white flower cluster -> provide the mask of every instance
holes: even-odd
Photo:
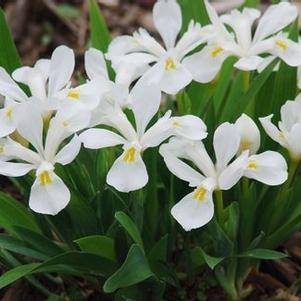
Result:
[[[141,156],[146,149],[156,147],[170,138],[169,142],[161,146],[160,151],[169,170],[196,189],[173,207],[172,214],[186,230],[201,227],[212,218],[214,209],[212,191],[230,189],[244,176],[271,185],[281,185],[287,178],[287,163],[280,154],[270,151],[256,155],[260,144],[260,133],[254,122],[247,115],[242,115],[235,124],[225,123],[218,127],[214,136],[215,164],[211,159],[201,142],[207,135],[206,125],[200,118],[190,115],[172,117],[170,110],[155,122],[153,118],[159,114],[162,92],[174,95],[184,88],[193,80],[203,83],[214,80],[227,56],[239,57],[235,67],[242,70],[256,70],[272,58],[279,57],[291,66],[301,65],[301,46],[290,40],[281,30],[297,18],[297,9],[286,2],[271,6],[260,19],[254,37],[252,31],[253,22],[261,15],[258,10],[245,8],[242,12],[235,10],[230,14],[219,17],[209,3],[205,1],[211,24],[204,27],[192,21],[184,35],[177,41],[178,35],[182,27],[182,16],[180,7],[175,0],[158,0],[153,9],[154,23],[163,40],[165,47],[160,44],[142,28],[131,36],[116,37],[110,45],[106,58],[111,61],[116,77],[114,82],[110,81],[103,53],[95,49],[88,50],[85,55],[85,67],[88,78],[84,84],[72,88],[71,81],[75,63],[73,51],[65,46],[58,47],[53,53],[51,59],[41,59],[32,67],[18,68],[10,77],[2,67],[0,71],[0,95],[5,97],[4,107],[0,111],[0,174],[11,177],[19,177],[35,170],[35,180],[31,189],[29,205],[35,212],[54,215],[66,207],[70,199],[70,192],[62,180],[55,173],[55,164],[66,165],[73,161],[79,152],[82,144],[87,148],[96,149],[122,145],[123,151],[113,164],[107,175],[107,183],[122,192],[134,191],[145,186],[148,181],[148,172]],[[292,141],[294,136],[301,131],[301,126],[295,105],[299,110],[300,102],[290,102],[284,107],[279,131],[270,122],[270,117],[261,120],[268,134],[291,152],[294,157],[301,156],[300,141]],[[24,92],[16,82],[24,84],[29,88]],[[296,114],[296,122],[292,124],[290,114]],[[198,172],[186,162],[192,161]],[[197,50],[202,44],[202,50]]]

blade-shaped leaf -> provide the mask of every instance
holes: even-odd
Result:
[[[106,293],[111,293],[118,289],[130,286],[141,282],[145,280],[153,275],[146,258],[140,247],[137,245],[133,245],[130,249],[124,263],[105,283],[103,288]]]

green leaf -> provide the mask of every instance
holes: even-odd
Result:
[[[15,226],[21,226],[25,228],[29,229],[35,232],[40,232],[39,228],[35,222],[33,216],[27,208],[22,205],[22,204],[11,197],[1,192],[0,193],[0,226],[8,231],[15,232],[14,229]]]
[[[113,261],[117,260],[116,259],[116,256],[114,248],[114,241],[110,238],[106,236],[94,235],[93,236],[89,236],[81,238],[75,241],[79,246],[82,251],[98,255],[109,259]]]
[[[2,9],[0,7],[0,66],[4,67],[5,68],[7,72],[11,74],[14,70],[21,66],[21,62],[15,45],[10,31],[6,21],[5,15]]]
[[[150,263],[155,263],[153,262],[160,261],[165,262],[167,258],[168,237],[168,234],[167,234],[161,238],[152,248],[148,254],[148,259]]]
[[[154,275],[151,270],[143,252],[139,245],[133,245],[130,249],[124,263],[105,283],[103,288],[106,293],[111,293],[118,289],[130,286],[141,282]]]
[[[49,272],[58,272],[69,274],[79,275],[83,273],[95,273],[103,276],[107,276],[113,273],[114,270],[116,270],[116,264],[113,262],[102,257],[92,254],[81,252],[74,251],[70,252],[67,252],[54,257],[45,262],[40,264],[36,263],[19,266],[3,274],[0,278],[0,289],[25,276],[36,273]]]
[[[20,238],[21,238],[35,249],[41,252],[49,257],[52,257],[65,252],[65,250],[57,245],[56,243],[44,236],[40,234],[34,232],[26,228],[17,226],[18,227],[14,227],[15,231]]]
[[[115,216],[116,220],[121,224],[131,237],[134,241],[136,243],[140,246],[143,251],[144,249],[142,239],[137,227],[133,221],[128,215],[123,212],[120,211],[115,214]]]
[[[258,259],[271,260],[275,260],[283,258],[288,257],[288,255],[277,251],[265,249],[256,249],[248,251],[247,251],[241,254],[237,255],[237,257],[245,257]]]
[[[194,255],[195,257],[197,253],[200,257],[201,258],[203,258],[206,263],[212,270],[220,263],[225,259],[222,257],[214,257],[207,254],[202,248],[198,247],[194,249]]]
[[[111,40],[110,34],[106,25],[106,23],[102,15],[99,7],[96,0],[89,0],[89,6],[90,26],[92,46],[92,47],[96,48],[104,52],[106,52],[108,48],[108,46]]]
[[[0,249],[3,249],[8,250],[15,253],[34,258],[34,259],[43,260],[47,260],[48,256],[40,252],[34,250],[28,247],[25,243],[20,240],[1,233],[0,238]]]

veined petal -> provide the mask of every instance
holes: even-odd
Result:
[[[0,95],[10,98],[18,102],[23,102],[29,99],[27,96],[23,91],[11,78],[4,68],[0,67]]]
[[[34,211],[38,213],[53,215],[57,214],[67,206],[70,200],[70,191],[64,183],[53,171],[48,170],[44,170],[39,173],[31,189],[29,201],[29,207]]]
[[[148,124],[155,115],[158,112],[161,100],[161,95],[160,91],[156,86],[152,85],[147,85],[142,81],[138,81],[131,91],[129,96],[132,110],[134,114],[138,136],[142,136],[144,133]]]
[[[248,164],[249,152],[245,151],[235,160],[221,172],[218,178],[218,185],[221,190],[226,190],[230,189],[240,180],[244,173],[246,169]]]
[[[283,156],[276,152],[272,151],[267,151],[257,155],[250,156],[247,168],[244,173],[247,178],[254,179],[267,185],[280,185],[284,183],[287,179],[288,175],[287,168],[287,164]]]
[[[79,135],[79,138],[83,143],[86,148],[95,149],[110,147],[126,143],[126,140],[121,136],[115,133],[108,130],[102,129],[88,129]]]
[[[246,114],[242,114],[240,118],[239,117],[235,123],[240,135],[240,148],[239,152],[244,152],[242,151],[249,150],[251,154],[255,154],[258,150],[260,146],[260,132],[257,126],[253,120],[248,116]]]
[[[192,115],[184,115],[186,116],[174,117],[170,119],[175,135],[181,136],[188,139],[195,140],[201,140],[207,137],[207,128],[205,124],[199,117]]]
[[[193,192],[187,195],[171,209],[171,214],[184,229],[184,230],[188,231],[199,228],[203,226],[209,222],[213,218],[214,212],[214,204],[212,198],[212,191],[207,191],[205,187],[200,186]],[[201,196],[198,198],[197,196]],[[197,192],[200,191],[200,193]]]
[[[74,52],[69,48],[65,46],[58,46],[54,51],[51,58],[50,72],[49,77],[48,91],[48,95],[52,96],[62,89],[66,87],[70,80],[73,72],[75,63]]]
[[[260,121],[264,129],[268,136],[276,142],[285,147],[287,147],[287,144],[284,138],[282,133],[279,130],[271,121],[273,114],[263,118],[259,118]]]
[[[191,72],[193,79],[201,83],[207,83],[211,81],[216,77],[220,70],[225,60],[229,55],[222,47],[218,46],[205,46],[201,51],[191,55],[184,59],[182,63],[185,68]]]
[[[137,190],[144,187],[148,181],[148,174],[146,168],[141,156],[139,149],[132,145],[124,149],[123,153],[113,164],[107,175],[107,183],[112,186],[116,189],[121,192],[128,192]]]
[[[182,15],[180,7],[175,0],[158,0],[154,6],[153,11],[153,16],[154,24],[156,28],[160,34],[165,44],[167,49],[174,47],[177,36],[181,29],[182,25]]]
[[[88,76],[90,80],[97,78],[98,79],[102,79],[109,80],[109,78],[106,64],[103,53],[95,48],[91,48],[85,52],[85,69]]]
[[[227,166],[231,159],[235,156],[238,151],[240,144],[240,136],[238,131],[235,125],[225,122],[219,126],[216,130],[214,134],[214,139],[213,144],[216,157],[216,165],[218,170],[223,170]]]
[[[163,144],[160,148],[160,153],[163,158],[165,163],[167,167],[176,177],[189,183],[189,186],[193,187],[197,187],[205,178],[205,177],[184,162],[170,151],[169,146],[168,144]]]
[[[78,154],[80,151],[81,146],[81,142],[78,136],[76,135],[75,134],[71,141],[62,148],[56,155],[54,159],[54,162],[59,163],[63,165],[66,165],[72,162]]]
[[[20,163],[8,162],[0,161],[0,174],[5,176],[12,177],[18,177],[23,176],[28,173],[32,170],[35,169],[35,166],[31,164],[24,163]]]
[[[288,2],[284,1],[278,4],[269,6],[269,7],[264,14],[260,20],[258,24],[257,29],[254,36],[254,42],[257,42],[266,38],[269,36],[278,32],[291,23],[297,18],[298,12],[297,8]]]

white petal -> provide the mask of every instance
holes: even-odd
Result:
[[[0,109],[0,138],[8,135],[15,131],[16,127],[16,124],[13,118],[10,114],[14,114],[13,109],[8,107],[9,108],[6,108]]]
[[[156,64],[146,73],[144,75],[141,79],[141,81],[145,81],[146,83],[159,85],[160,89],[164,92],[168,94],[174,95],[187,86],[193,79],[191,73],[182,64],[175,62],[175,68],[170,70],[166,70],[166,61],[161,61]]]
[[[99,78],[97,79],[109,79],[108,75],[107,68],[103,53],[95,48],[91,48],[85,52],[85,69],[89,79]]]
[[[64,88],[69,82],[71,78],[74,68],[75,63],[74,52],[69,48],[65,46],[58,46],[54,51],[51,58],[50,73],[49,78],[48,91],[49,95],[52,95]]]
[[[239,148],[240,142],[240,136],[238,131],[235,125],[234,125],[227,122],[220,125],[216,130],[214,134],[214,139],[213,144],[216,157],[216,161],[217,169],[224,169],[237,152]]]
[[[301,109],[300,103],[297,102],[299,101],[286,101],[286,102],[281,108],[281,125],[286,131],[290,131],[293,126],[300,121],[300,117]]]
[[[12,99],[19,102],[23,102],[29,99],[27,96],[22,90],[11,78],[4,68],[0,67],[0,94],[4,96]]]
[[[290,66],[295,67],[300,66],[301,64],[301,44],[295,42],[289,39],[285,38],[281,38],[275,37],[275,44],[274,49],[270,52],[275,56],[280,57],[284,62]],[[282,47],[277,46],[277,43],[281,43],[279,44],[284,46],[280,46]]]
[[[199,186],[204,179],[202,175],[180,159],[173,155],[173,153],[169,151],[166,151],[166,146],[165,148],[163,144],[160,148],[160,154],[164,157],[164,161],[168,168],[176,177],[189,183],[189,186],[194,187]]]
[[[141,139],[141,146],[142,144],[144,150],[147,148],[151,147],[155,147],[159,145],[165,140],[170,137],[173,133],[174,132],[172,126],[171,127],[170,116],[171,112],[169,110],[165,115],[156,122],[153,126],[148,129]]]
[[[137,151],[134,162],[128,162],[124,161],[124,157],[125,153],[122,154],[113,164],[107,175],[107,183],[112,186],[116,189],[121,192],[128,192],[137,190],[144,187],[148,181],[148,175],[145,164],[142,159],[139,151]]]
[[[245,170],[246,170],[248,162],[248,155],[249,155],[248,151],[244,151],[239,157],[223,170],[219,176],[218,180],[219,188],[222,190],[226,190],[230,189],[240,180],[243,175]]]
[[[234,67],[240,70],[247,71],[255,70],[258,69],[260,65],[264,62],[264,59],[258,56],[252,56],[250,57],[244,57],[240,59],[235,63]]]
[[[54,159],[54,161],[63,165],[66,165],[72,162],[78,154],[80,151],[81,146],[81,142],[78,136],[76,135],[75,134],[71,141],[62,148],[56,155]]]
[[[284,1],[276,5],[271,5],[266,11],[260,20],[254,37],[254,42],[260,41],[269,36],[276,33],[294,21],[297,17],[298,13],[297,8],[288,2]]]
[[[158,31],[163,39],[167,49],[172,48],[175,44],[176,38],[181,29],[182,25],[182,15],[180,7],[175,0],[161,0],[156,2],[153,9],[153,18],[155,26]]]
[[[79,138],[83,143],[86,148],[95,149],[103,148],[108,147],[114,146],[126,143],[126,141],[124,138],[117,134],[108,130],[102,129],[89,129],[80,134]]]
[[[184,116],[171,118],[171,122],[174,129],[175,134],[182,137],[193,140],[201,140],[207,137],[207,128],[205,124],[199,117],[192,115],[186,115]]]
[[[191,55],[184,59],[182,63],[185,68],[190,71],[192,75],[194,80],[203,83],[207,83],[211,81],[216,77],[222,66],[224,61],[228,56],[222,48],[220,47],[205,46],[201,51]]]
[[[160,91],[156,86],[152,85],[146,85],[143,81],[139,81],[133,88],[129,96],[131,100],[131,106],[134,114],[136,125],[137,132],[139,136],[143,135],[147,126],[156,113],[158,112],[160,104],[161,99],[161,95]]]
[[[242,114],[240,118],[239,117],[235,123],[235,124],[240,134],[240,152],[244,151],[245,150],[249,150],[251,154],[255,154],[258,150],[260,146],[260,132],[256,124],[250,117],[245,114]]]
[[[213,218],[214,212],[214,204],[212,198],[212,192],[208,192],[205,200],[199,201],[193,198],[194,192],[187,195],[179,202],[172,208],[171,213],[172,215],[177,221],[186,231],[190,231],[190,230],[199,228],[203,226],[209,222]]]
[[[269,116],[263,118],[259,118],[260,121],[264,129],[268,136],[276,142],[282,145],[282,146],[286,146],[285,142],[283,141],[281,133],[277,127],[271,122],[273,115],[269,115]]]
[[[5,176],[12,177],[18,177],[23,176],[28,173],[32,170],[35,169],[35,166],[31,164],[24,163],[20,163],[6,162],[0,161],[0,174]]]
[[[67,206],[70,200],[70,191],[64,183],[61,178],[58,177],[54,172],[48,171],[51,178],[51,183],[43,185],[41,183],[38,176],[33,185],[31,189],[29,203],[29,207],[34,211],[38,213],[53,215],[57,214]]]
[[[298,123],[294,125],[288,135],[287,140],[287,147],[292,157],[296,160],[300,160],[301,158],[301,138],[300,140],[301,134],[301,124],[299,123]]]
[[[39,111],[30,103],[24,103],[16,106],[15,111],[15,118],[17,125],[17,129],[21,136],[30,142],[35,148],[39,153],[43,153],[43,143],[42,139],[43,129],[43,120],[41,115]]]
[[[285,160],[282,155],[276,152],[270,151],[266,151],[266,152],[256,155],[251,156],[249,159],[250,167],[247,168],[244,174],[247,178],[254,179],[267,185],[280,185],[284,183],[287,179],[288,175],[287,170],[287,165]]]

